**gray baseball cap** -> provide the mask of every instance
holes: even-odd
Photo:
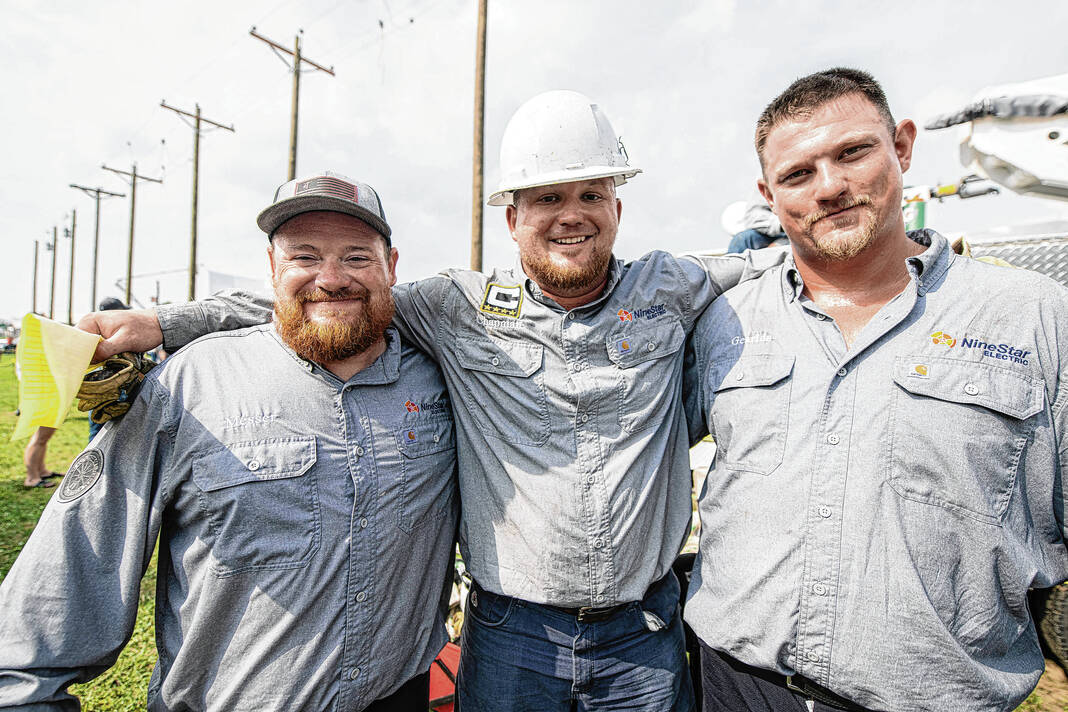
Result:
[[[350,215],[363,221],[377,231],[390,243],[391,229],[386,220],[381,201],[376,191],[371,186],[330,171],[290,181],[280,186],[276,191],[273,204],[261,212],[256,219],[258,227],[270,236],[286,221],[300,214],[315,211],[331,211]]]

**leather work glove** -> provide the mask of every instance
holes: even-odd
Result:
[[[90,411],[93,422],[101,424],[125,414],[129,408],[145,376],[156,364],[149,360],[144,355],[132,352],[123,352],[106,359],[100,368],[89,373],[84,378],[78,393],[78,409],[83,412]]]

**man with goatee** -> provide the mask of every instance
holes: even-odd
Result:
[[[270,238],[269,255],[276,303],[274,323],[205,337],[175,355],[148,376],[128,415],[112,424],[78,457],[0,589],[0,707],[78,709],[67,685],[89,680],[112,665],[134,629],[141,580],[159,538],[156,614],[157,663],[148,690],[148,710],[427,710],[429,665],[446,640],[445,623],[457,513],[453,420],[439,368],[391,329],[397,251],[378,196],[371,186],[333,174],[284,184],[257,222]]]
[[[693,333],[685,390],[692,439],[711,431],[719,448],[700,500],[701,543],[685,617],[702,641],[703,710],[734,712],[862,710],[1008,712],[1023,702],[1043,672],[1043,658],[1027,604],[1027,588],[1052,586],[1068,577],[1063,473],[1068,461],[1068,291],[1043,275],[974,261],[954,254],[945,238],[930,229],[906,233],[901,209],[902,175],[911,162],[916,125],[908,119],[895,123],[880,85],[864,71],[838,68],[800,78],[766,108],[756,127],[756,148],[764,172],[758,186],[790,238],[792,253],[784,264],[727,292],[704,313]]]

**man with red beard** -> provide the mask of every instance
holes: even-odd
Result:
[[[532,97],[513,114],[501,143],[501,182],[488,203],[502,207],[519,255],[515,264],[486,273],[450,268],[437,277],[396,287],[397,327],[441,363],[456,414],[462,515],[459,546],[474,583],[466,613],[457,692],[462,709],[502,711],[634,710],[688,712],[693,706],[679,606],[679,583],[670,569],[689,533],[692,519],[687,435],[681,398],[683,343],[700,313],[722,292],[756,270],[746,256],[697,260],[656,251],[629,263],[613,256],[622,208],[615,190],[637,174],[603,110],[587,97],[567,90]],[[109,337],[101,350],[160,340],[160,324],[170,347],[206,330],[256,323],[269,308],[232,293],[189,305],[165,307],[121,320],[94,314],[78,325]],[[764,251],[751,259],[777,264],[783,252]]]
[[[159,538],[156,620],[158,660],[146,698],[148,710],[324,710],[426,712],[430,664],[444,643],[458,505],[454,429],[448,397],[438,367],[390,327],[397,255],[379,198],[372,187],[334,174],[284,184],[257,222],[272,240],[268,251],[277,306],[274,323],[205,337],[181,350],[148,375],[126,418],[110,422],[73,464],[0,589],[0,707],[78,709],[66,686],[97,676],[113,663],[133,630],[141,580]]]
[[[910,165],[916,128],[910,119],[895,123],[880,85],[866,72],[838,68],[800,78],[766,108],[757,125],[756,148],[764,172],[758,186],[786,230],[793,249],[785,264],[729,291],[702,316],[693,333],[684,389],[693,442],[710,431],[719,447],[698,505],[703,529],[685,617],[702,641],[703,708],[708,712],[778,712],[782,710],[1005,711],[1015,709],[1037,683],[1044,661],[1027,604],[1027,589],[1053,586],[1068,576],[1063,473],[1068,461],[1068,291],[1042,275],[960,258],[938,232],[906,232],[901,207],[903,173]]]

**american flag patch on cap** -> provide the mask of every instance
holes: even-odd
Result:
[[[296,183],[293,195],[299,195],[304,193],[313,192],[318,194],[329,195],[358,202],[358,191],[356,186],[352,184],[334,177],[320,176]]]

